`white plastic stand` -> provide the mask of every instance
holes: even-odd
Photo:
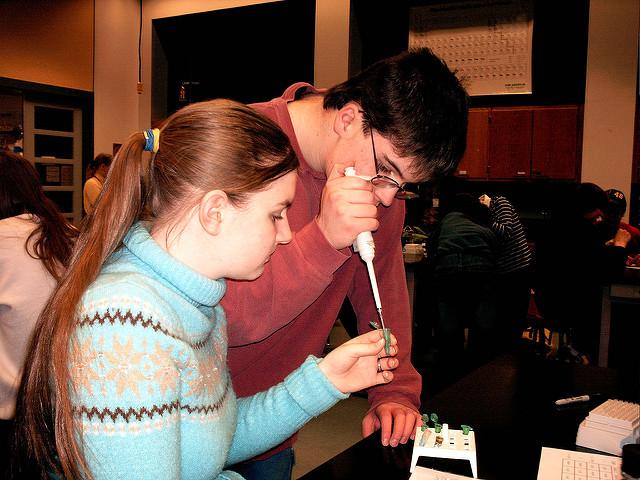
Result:
[[[428,428],[423,432],[419,426],[416,430],[413,453],[411,463],[410,472],[414,471],[419,457],[424,456],[429,457],[446,458],[468,460],[471,465],[472,473],[474,478],[478,478],[477,469],[475,435],[472,430],[465,436],[461,430],[448,429],[448,424],[443,424],[442,429],[440,433],[435,433],[435,428]],[[443,438],[440,444],[438,437]]]

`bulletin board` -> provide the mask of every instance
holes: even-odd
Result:
[[[427,47],[442,58],[463,83],[469,95],[524,94],[532,93],[531,75],[532,55],[533,5],[531,0],[463,0],[410,8],[409,48]]]

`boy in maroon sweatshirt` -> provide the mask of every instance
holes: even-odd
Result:
[[[386,326],[398,337],[400,365],[391,384],[369,389],[370,408],[362,423],[363,437],[381,428],[382,444],[396,446],[411,439],[420,420],[419,407],[422,380],[411,364],[411,319],[401,245],[405,209],[403,200],[394,200],[406,184],[423,182],[454,170],[464,150],[466,137],[467,95],[455,77],[443,63],[426,48],[382,60],[356,76],[325,91],[304,83],[292,84],[281,97],[252,106],[276,122],[288,136],[300,160],[295,200],[286,214],[293,232],[293,241],[275,251],[262,276],[255,282],[228,282],[228,290],[222,302],[228,315],[229,365],[237,395],[249,395],[273,385],[285,378],[309,353],[320,355],[346,296],[350,300],[358,319],[359,332],[367,331],[377,315],[366,266],[350,247],[359,233],[372,230],[377,252],[374,261]],[[252,462],[233,468],[247,478],[290,479],[293,460],[293,438]],[[354,166],[358,175],[378,178],[373,182],[344,175],[345,167]]]

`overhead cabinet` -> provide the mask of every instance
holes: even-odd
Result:
[[[490,109],[473,109],[469,111],[468,118],[467,139],[466,150],[456,172],[457,176],[472,178],[486,178],[487,174],[488,160],[489,118]]]
[[[529,177],[531,172],[532,117],[532,109],[493,109],[490,116],[488,163],[487,171],[489,179],[505,179]]]
[[[575,180],[579,174],[580,162],[582,117],[580,105],[545,107],[523,107],[471,109],[469,115],[467,142],[467,149],[456,173],[459,176],[477,179],[504,180],[545,178],[564,180]]]

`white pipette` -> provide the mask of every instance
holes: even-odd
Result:
[[[353,245],[354,251],[358,252],[361,258],[365,263],[367,267],[369,278],[373,293],[375,305],[379,316],[383,332],[388,332],[385,326],[382,311],[382,307],[375,272],[373,266],[373,260],[375,256],[375,246],[371,232],[366,231],[359,233]],[[357,176],[354,167],[347,167],[345,170],[345,176]],[[385,344],[385,348],[388,354],[388,346]],[[366,179],[368,177],[362,177]]]

